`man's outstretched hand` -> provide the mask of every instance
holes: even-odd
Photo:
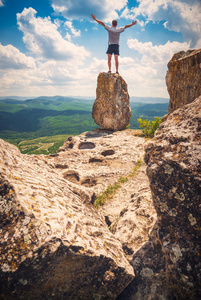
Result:
[[[95,20],[96,19],[95,15],[91,14],[91,17]]]
[[[137,21],[132,21],[132,23],[125,26],[125,28],[128,28],[132,26],[137,24]]]
[[[105,26],[104,22],[101,21],[96,18],[95,15],[91,14],[91,17],[98,23],[103,26]]]

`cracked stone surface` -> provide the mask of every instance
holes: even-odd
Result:
[[[54,299],[73,299],[77,298],[89,299],[98,297],[102,299],[115,299],[118,295],[134,277],[133,269],[125,257],[121,244],[108,229],[104,219],[94,208],[91,204],[84,203],[88,196],[83,189],[81,194],[78,186],[67,180],[63,177],[63,168],[57,166],[64,166],[63,161],[57,160],[58,156],[49,157],[32,155],[22,155],[16,147],[0,140],[0,219],[1,225],[0,252],[0,293],[2,297],[10,297],[10,299],[43,299],[44,297]],[[66,160],[65,164],[71,165],[70,161]]]

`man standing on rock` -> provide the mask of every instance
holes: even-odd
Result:
[[[105,25],[105,23],[99,20],[94,16],[96,15],[91,14],[92,18],[98,23],[103,26],[108,31],[109,35],[109,40],[108,44],[109,44],[106,54],[108,54],[108,62],[109,72],[107,73],[111,73],[111,62],[112,54],[114,54],[115,60],[116,72],[118,75],[118,68],[119,64],[118,60],[119,52],[119,43],[120,33],[122,33],[125,29],[130,27],[136,24],[137,22],[138,21],[134,21],[130,24],[126,25],[127,26],[117,28],[117,21],[115,20],[112,21],[112,27],[107,25]]]

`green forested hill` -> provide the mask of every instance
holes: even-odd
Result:
[[[94,122],[92,115],[92,108],[94,100],[93,100],[57,96],[53,97],[40,97],[23,101],[16,99],[0,99],[0,138],[6,139],[15,144],[18,145],[21,141],[29,139],[29,140],[41,137],[48,137],[60,135],[76,135],[85,131],[89,131],[99,127]],[[130,128],[136,129],[140,127],[137,120],[140,116],[145,119],[153,119],[157,116],[161,117],[168,112],[168,103],[158,103],[148,104],[139,102],[137,103],[131,101],[130,104],[132,112],[132,116],[130,124]]]
[[[0,137],[12,139],[13,138],[34,138],[44,136],[51,136],[59,134],[78,134],[86,130],[93,130],[96,126],[91,116],[91,112],[93,103],[91,100],[83,100],[72,98],[55,96],[57,97],[41,97],[22,101],[10,99],[4,99],[0,101]]]

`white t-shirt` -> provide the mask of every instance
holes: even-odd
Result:
[[[125,27],[118,27],[120,28],[113,27],[106,25],[105,24],[105,28],[108,32],[109,36],[109,45],[112,44],[117,44],[119,45],[120,32],[121,34],[125,29]]]

